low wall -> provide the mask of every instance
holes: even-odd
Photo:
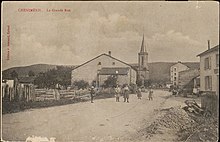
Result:
[[[209,111],[216,116],[218,114],[219,110],[219,96],[216,95],[215,92],[204,92],[201,96],[201,107],[206,110]]]

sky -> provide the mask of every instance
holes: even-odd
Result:
[[[2,66],[3,70],[8,68],[36,64],[71,65],[79,65],[103,53],[107,53],[111,50],[112,56],[128,63],[137,63],[138,55],[141,46],[141,42],[144,34],[147,51],[149,55],[149,62],[175,62],[179,61],[186,62],[196,62],[200,59],[195,56],[207,49],[207,40],[210,40],[212,47],[219,44],[219,4],[216,2],[160,2],[155,2],[3,2],[2,46]],[[32,9],[40,9],[40,12],[20,12],[21,9]],[[60,10],[61,8],[63,12],[47,12],[49,10]],[[68,12],[64,12],[64,9],[71,10]],[[9,48],[7,42],[10,42]],[[8,34],[8,29],[11,32]]]

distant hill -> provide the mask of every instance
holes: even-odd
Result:
[[[170,67],[175,64],[177,63],[175,62],[151,62],[153,63],[149,63],[149,73],[150,79],[154,82],[169,82],[170,80]],[[199,68],[199,62],[183,62],[183,64],[184,64],[190,68],[190,69],[194,69]],[[137,68],[138,66],[138,64],[131,64],[133,67]]]
[[[19,67],[15,67],[7,69],[3,71],[2,72],[2,77],[5,78],[10,78],[11,74],[11,73],[14,69],[18,74],[19,77],[24,77],[28,75],[29,71],[33,71],[35,74],[36,75],[41,72],[45,72],[52,69],[56,69],[58,65],[41,64],[34,64],[36,65],[25,66]]]
[[[150,79],[154,82],[168,82],[170,79],[170,67],[176,63],[168,62],[156,62],[154,63],[149,63],[149,73]]]
[[[175,62],[152,62],[154,63],[149,63],[149,67],[150,79],[154,82],[169,82],[170,80],[170,67],[175,64],[177,63]],[[2,74],[3,78],[10,78],[10,73],[14,70],[17,72],[19,77],[23,77],[27,76],[29,71],[33,71],[36,75],[37,74],[41,72],[45,72],[51,69],[58,68],[56,67],[61,65],[38,64],[35,65],[19,67],[14,67],[3,71]],[[199,68],[199,62],[184,62],[182,63],[188,66],[188,67],[192,69]],[[131,64],[132,66],[137,67],[137,64]],[[72,66],[68,65],[67,67],[74,67],[76,66]]]
[[[150,79],[154,82],[169,82],[170,80],[170,67],[175,64],[177,63],[175,62],[156,62],[154,63],[149,63],[149,67]],[[187,66],[191,69],[199,69],[199,65],[200,66],[199,62],[182,62],[183,64]]]

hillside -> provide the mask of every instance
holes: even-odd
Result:
[[[176,63],[177,62],[152,62],[154,63],[149,63],[150,77],[150,79],[154,82],[168,82],[170,79],[170,67]],[[15,67],[5,70],[2,72],[3,78],[8,78],[10,77],[10,73],[14,70],[18,73],[19,77],[22,77],[27,76],[29,71],[33,71],[36,75],[37,74],[41,72],[45,72],[51,69],[53,69],[57,67],[57,65],[39,64],[34,65],[21,67]],[[183,62],[183,63],[192,69],[199,68],[199,63],[197,62]],[[137,64],[131,64],[132,66],[137,67]],[[70,67],[69,65],[68,67]]]
[[[17,72],[19,77],[22,77],[27,76],[29,71],[33,71],[36,75],[37,74],[41,72],[45,72],[51,69],[55,69],[57,66],[57,65],[41,64],[34,64],[36,65],[25,66],[19,67],[15,67],[7,69],[3,71],[2,70],[2,74],[3,78],[10,78],[10,74],[14,69]]]
[[[154,63],[149,63],[149,73],[150,79],[154,82],[168,82],[170,79],[170,67],[176,63],[168,62],[156,62]]]
[[[175,64],[177,63],[175,62],[155,62],[153,63],[149,63],[149,67],[150,79],[154,82],[169,82],[170,80],[170,67]],[[190,68],[190,69],[194,69],[199,68],[199,62],[183,62],[183,64],[184,64]]]

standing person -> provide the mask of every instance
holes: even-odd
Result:
[[[93,102],[95,94],[95,90],[93,86],[92,86],[90,90],[91,99],[91,103],[95,103]]]
[[[153,91],[151,87],[150,86],[149,94],[148,98],[149,96],[149,100],[153,100]]]
[[[128,85],[125,85],[124,90],[124,102],[128,101],[126,102],[129,103],[129,90]]]
[[[141,90],[141,88],[138,88],[137,91],[137,95],[138,99],[141,99],[142,95]]]
[[[119,102],[120,98],[121,88],[117,85],[115,89],[115,92],[116,102]]]

